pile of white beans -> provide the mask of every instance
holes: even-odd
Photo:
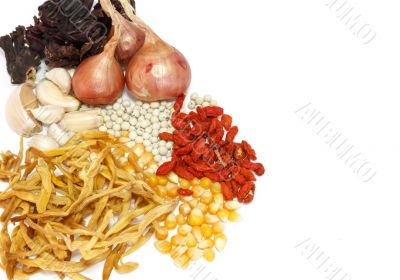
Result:
[[[120,98],[114,104],[101,107],[101,114],[103,118],[103,125],[99,127],[99,131],[107,132],[117,137],[127,136],[129,139],[129,146],[133,146],[138,143],[143,144],[148,152],[152,152],[156,161],[160,163],[171,160],[173,142],[167,142],[158,138],[158,135],[163,132],[174,132],[170,120],[172,116],[174,101],[152,102],[148,103],[140,101],[135,102],[127,98],[126,99]],[[83,105],[81,110],[85,110],[92,107]]]
[[[106,132],[126,140],[127,144],[132,147],[138,143],[143,144],[148,152],[152,152],[157,162],[162,163],[171,160],[173,146],[173,142],[169,142],[159,139],[159,133],[166,132],[172,133],[174,129],[171,124],[171,119],[173,111],[174,100],[172,101],[151,102],[133,101],[127,98],[119,98],[114,104],[101,107],[101,113],[103,120],[103,125],[99,127],[99,131]],[[217,101],[213,100],[210,95],[201,96],[197,93],[193,93],[188,101],[187,108],[192,111],[198,106],[204,107],[217,105]],[[96,108],[91,106],[82,105],[80,110],[86,110]]]

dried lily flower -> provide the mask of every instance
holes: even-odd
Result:
[[[75,135],[66,145],[58,149],[49,151],[41,151],[30,147],[23,158],[23,144],[18,156],[7,153],[0,153],[0,179],[10,180],[8,188],[0,194],[0,208],[4,209],[0,216],[0,267],[6,271],[8,279],[25,279],[34,273],[42,271],[55,272],[62,279],[66,277],[73,279],[89,279],[80,274],[88,267],[105,260],[102,280],[108,280],[113,269],[122,273],[131,272],[137,268],[139,264],[130,262],[125,263],[121,260],[145,244],[154,233],[154,221],[172,212],[177,204],[177,200],[163,200],[144,180],[143,170],[138,166],[139,155],[109,134],[95,131],[86,131]],[[129,154],[130,160],[122,167],[115,153],[117,149],[123,154]],[[81,257],[79,261],[70,260],[72,255]],[[15,226],[11,234],[8,230],[12,222]]]

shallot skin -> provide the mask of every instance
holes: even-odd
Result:
[[[108,53],[101,53],[101,54],[93,56],[83,61],[77,68],[72,80],[73,90],[77,98],[84,103],[91,105],[104,105],[111,104],[117,100],[122,94],[125,83],[124,75],[122,67],[114,57],[107,57]]]
[[[137,52],[143,45],[145,40],[145,33],[138,27],[131,22],[127,20],[117,13],[116,16],[120,19],[122,28],[121,29],[121,36],[118,44],[116,50],[116,55],[118,59],[123,65],[128,64],[130,60]]]
[[[173,99],[185,93],[189,86],[191,81],[191,69],[186,57],[176,49],[166,44],[162,48],[158,48],[151,46],[143,46],[131,60],[127,68],[126,75],[126,81],[130,94],[136,98],[143,101],[156,101]]]

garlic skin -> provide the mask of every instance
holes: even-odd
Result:
[[[61,128],[68,131],[77,132],[83,131],[96,129],[103,124],[103,119],[101,115],[101,110],[97,109],[96,110],[78,111],[65,114],[64,117],[59,124]]]
[[[6,120],[9,126],[13,131],[19,135],[28,137],[43,130],[39,122],[37,122],[29,112],[30,109],[34,109],[38,107],[38,101],[33,91],[32,87],[26,84],[22,84],[15,89],[10,96],[7,101],[5,110]]]
[[[64,94],[69,94],[71,91],[72,85],[72,81],[71,77],[69,73],[66,69],[62,68],[54,68],[45,74],[45,78],[49,80],[58,86]]]
[[[57,124],[55,123],[53,123],[53,124],[49,126],[47,135],[52,138],[56,140],[56,142],[61,146],[63,146],[76,134],[70,131],[66,131]]]
[[[32,115],[38,120],[43,123],[48,125],[56,123],[60,121],[63,117],[65,112],[64,113],[64,109],[65,108],[54,105],[45,105],[47,106],[42,106],[38,108],[31,110]]]
[[[41,151],[45,152],[46,151],[57,149],[59,148],[59,144],[52,138],[48,136],[37,134],[39,135],[34,135],[31,139],[29,143],[29,147],[34,148]]]
[[[43,80],[39,82],[36,88],[37,97],[42,105],[55,105],[64,108],[66,112],[71,112],[75,111],[80,107],[80,103],[77,99],[72,96],[67,95],[63,94],[61,90],[57,85],[52,82],[48,80]]]

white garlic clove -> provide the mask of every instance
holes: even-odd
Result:
[[[24,84],[19,86],[13,91],[8,100],[6,104],[5,112],[6,116],[6,120],[10,128],[19,135],[26,136],[28,137],[35,133],[40,132],[42,128],[39,122],[37,122],[29,112],[30,109],[34,109],[38,107],[38,101],[33,91],[32,87],[26,84]]]
[[[62,68],[53,68],[53,69],[46,73],[45,76],[46,78],[58,86],[64,94],[69,94],[71,91],[72,84],[71,77],[69,73],[66,69]]]
[[[48,151],[56,149],[60,148],[59,147],[58,143],[52,138],[48,136],[37,134],[39,135],[34,135],[31,139],[29,145],[29,147],[34,148],[41,151]]]
[[[47,105],[31,110],[32,115],[38,120],[45,124],[53,124],[58,122],[63,118],[64,114],[64,109],[65,108],[54,105]]]
[[[77,99],[72,96],[67,95],[63,94],[59,87],[52,82],[48,80],[43,80],[39,82],[36,88],[37,97],[39,101],[42,105],[53,105],[58,106],[64,108],[66,112],[71,112],[75,111],[80,107],[80,103]]]
[[[55,123],[54,123],[48,127],[48,136],[51,137],[56,140],[56,141],[60,146],[64,146],[75,134],[75,133],[70,131],[66,131],[57,124]]]
[[[79,132],[87,130],[91,130],[96,129],[102,125],[103,121],[101,114],[101,110],[97,109],[95,110],[79,111],[67,113],[61,121],[60,126],[65,130],[75,132]]]

